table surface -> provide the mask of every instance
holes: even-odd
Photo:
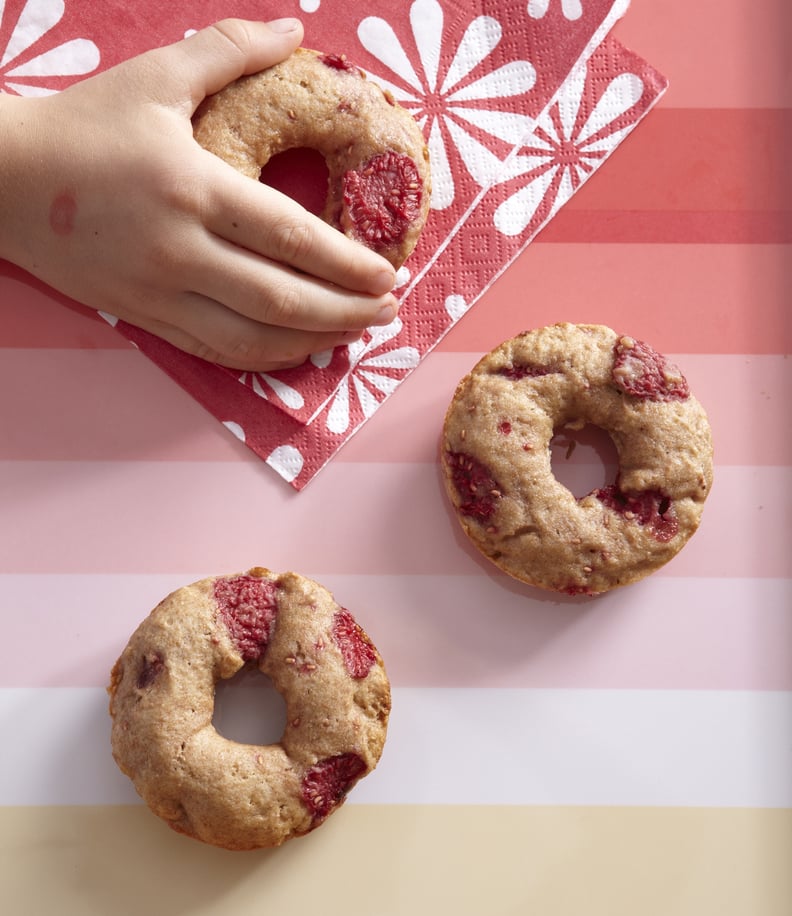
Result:
[[[0,645],[0,883],[10,912],[214,914],[244,907],[288,914],[527,913],[603,916],[781,916],[792,911],[792,599],[789,557],[791,503],[789,244],[790,67],[783,44],[785,3],[746,4],[738,0],[636,0],[613,34],[668,76],[671,86],[659,105],[323,472],[298,495],[115,331],[9,266],[0,264],[0,582],[6,636]],[[387,660],[395,704],[383,761],[321,829],[276,851],[228,854],[176,836],[146,810],[111,760],[105,689],[110,667],[137,623],[170,590],[195,579],[256,565],[305,573],[324,583],[367,629]],[[674,561],[646,581],[590,601],[554,598],[500,576],[462,540],[441,491],[436,457],[438,430],[455,384],[481,354],[522,329],[562,320],[605,323],[674,355],[711,417],[716,447],[716,482],[699,533]],[[581,446],[558,472],[576,484],[602,473],[593,450]],[[250,729],[253,717],[239,708],[240,723]]]

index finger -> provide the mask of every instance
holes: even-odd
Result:
[[[381,295],[393,289],[395,282],[395,269],[385,258],[331,226],[283,193],[242,175],[225,163],[213,156],[210,198],[204,224],[215,235],[278,263],[284,264],[309,275],[352,291]]]

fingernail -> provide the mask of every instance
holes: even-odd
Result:
[[[387,298],[389,302],[380,309],[375,318],[375,324],[385,325],[390,323],[396,316],[398,309],[398,303],[395,297],[391,296]]]
[[[393,271],[389,270],[383,270],[374,277],[374,281],[371,285],[371,291],[372,293],[381,295],[392,291],[395,285],[395,275]]]
[[[280,33],[287,33],[295,31],[299,28],[300,24],[299,20],[295,18],[283,18],[272,21],[268,23],[269,27],[273,32]]]

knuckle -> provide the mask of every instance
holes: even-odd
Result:
[[[218,357],[215,361],[220,362],[230,367],[246,369],[251,367],[251,357],[255,355],[249,341],[244,338],[237,337],[224,342]]]
[[[245,335],[235,334],[217,334],[212,341],[197,341],[193,349],[193,354],[204,360],[236,369],[250,369],[255,367],[257,360],[256,346]]]
[[[270,290],[265,301],[265,308],[266,314],[264,322],[280,326],[292,327],[299,323],[298,319],[304,309],[305,304],[302,289],[298,283],[291,281],[285,282]]]
[[[219,35],[230,46],[232,51],[242,57],[247,57],[251,46],[251,40],[248,30],[244,21],[236,18],[226,18],[212,24],[209,29]]]
[[[149,276],[155,278],[155,282],[170,285],[178,285],[190,272],[191,257],[189,248],[185,241],[166,232],[152,230],[147,239],[143,250],[148,268]]]
[[[177,276],[181,271],[180,248],[170,243],[167,238],[159,236],[151,236],[148,241],[145,251],[146,259],[149,269],[154,276]]]
[[[302,261],[310,255],[315,243],[314,233],[310,227],[303,223],[296,223],[285,220],[279,220],[274,223],[270,232],[270,248],[273,257],[285,263],[289,264]]]
[[[206,343],[200,341],[193,344],[188,348],[184,348],[192,355],[211,363],[223,363],[223,354],[218,350]]]

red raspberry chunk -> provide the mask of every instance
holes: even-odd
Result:
[[[353,72],[357,75],[362,77],[364,75],[362,70],[354,64],[350,63],[344,54],[338,55],[336,54],[326,53],[319,56],[320,61],[330,68],[341,71]]]
[[[243,575],[216,579],[214,587],[214,595],[220,617],[244,660],[249,661],[258,659],[265,651],[278,610],[277,597],[277,584],[272,580],[254,576]]]
[[[455,452],[448,452],[446,458],[451,474],[453,484],[460,498],[459,510],[462,514],[476,519],[481,522],[489,520],[496,511],[497,502],[503,496],[499,485],[490,472],[484,465],[465,453]]]
[[[310,768],[302,780],[302,798],[315,820],[324,820],[342,800],[358,779],[363,775],[367,768],[365,763],[356,753],[346,752],[320,761]]]
[[[420,177],[414,161],[410,157],[388,150],[373,157],[359,169],[347,171],[343,178],[343,198],[345,215],[354,231],[363,243],[376,251],[401,242],[410,226],[420,216],[423,193]]]
[[[161,654],[157,652],[145,654],[141,659],[136,684],[137,688],[143,690],[151,687],[160,675],[164,668],[164,660]]]
[[[638,398],[655,401],[686,400],[690,394],[688,383],[678,368],[664,356],[642,341],[627,337],[621,337],[614,346],[614,360],[611,377],[615,386],[627,394]]]
[[[615,484],[595,491],[594,495],[608,508],[622,516],[650,529],[654,537],[661,542],[667,542],[678,534],[679,525],[670,499],[658,491],[646,491],[635,494],[625,494]]]
[[[361,679],[367,676],[377,659],[377,654],[375,648],[362,629],[346,609],[341,608],[334,616],[331,633],[333,640],[341,652],[345,668],[352,679]]]

